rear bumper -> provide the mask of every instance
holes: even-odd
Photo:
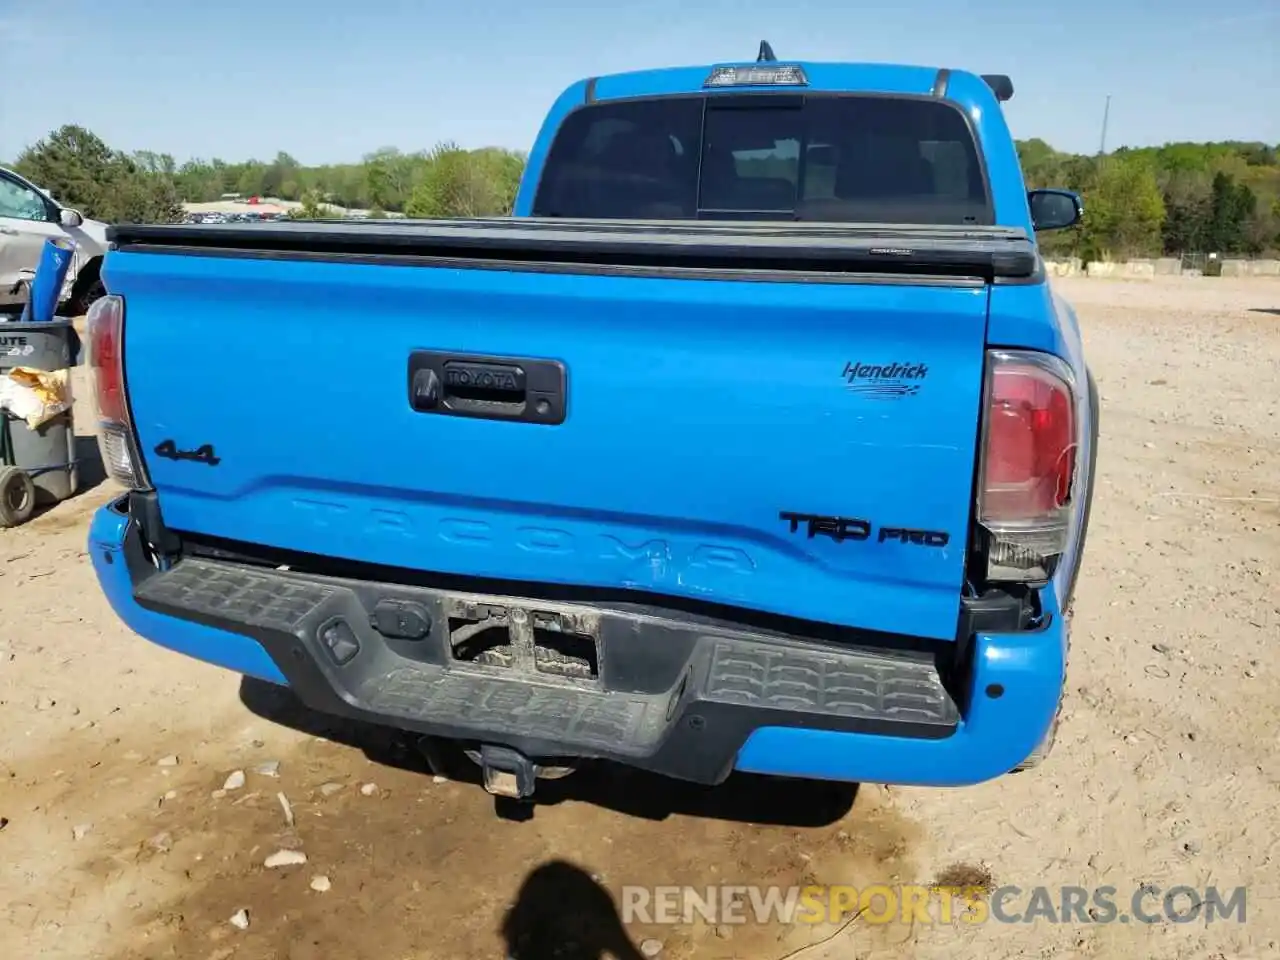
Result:
[[[145,561],[136,529],[120,505],[99,509],[90,530],[90,553],[99,581],[117,615],[139,635],[181,653],[267,681],[287,685],[316,710],[441,736],[507,745],[535,758],[599,757],[701,783],[719,783],[732,769],[818,779],[933,785],[968,785],[1006,773],[1030,755],[1050,727],[1062,686],[1066,636],[1056,612],[1034,633],[978,634],[961,708],[943,686],[931,658],[918,653],[808,642],[774,632],[685,617],[648,607],[593,606],[322,578],[216,561],[187,559],[161,574]],[[511,621],[548,616],[598,640],[597,678],[549,676],[528,663],[527,671],[459,663],[451,658],[448,623],[475,608],[509,610]],[[391,628],[370,616],[379,601],[408,604],[390,609],[424,613],[431,630]],[[359,647],[348,659],[333,652],[335,638]]]

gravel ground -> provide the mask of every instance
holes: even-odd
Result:
[[[114,492],[98,475],[84,494],[0,538],[0,903],[0,956],[58,958],[449,960],[466,957],[609,957],[744,958],[1239,958],[1279,957],[1280,671],[1274,658],[1280,638],[1280,281],[1166,279],[1143,282],[1060,280],[1057,287],[1078,307],[1104,404],[1099,488],[1078,605],[1064,720],[1055,752],[1041,769],[965,790],[941,790],[799,784],[743,777],[710,791],[614,770],[589,770],[549,785],[530,819],[502,819],[472,778],[434,778],[408,743],[386,732],[327,722],[273,691],[154,648],[122,628],[97,590],[84,549],[88,515]],[[1022,922],[869,922],[866,915],[844,926],[622,923],[624,884],[899,884],[938,880],[1022,889],[1005,902],[1005,914],[1027,911],[1033,887],[1112,886],[1122,916],[1135,890],[1246,886],[1246,922]]]

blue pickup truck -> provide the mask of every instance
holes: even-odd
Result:
[[[495,795],[528,798],[541,776],[602,759],[710,785],[738,770],[805,778],[938,785],[968,785],[1035,764],[1051,746],[1068,655],[1068,614],[1088,525],[1099,406],[1072,310],[1050,290],[1035,236],[1081,218],[1080,199],[1064,191],[1027,191],[1000,103],[1013,94],[1008,78],[921,67],[777,61],[766,48],[756,61],[602,76],[572,84],[554,104],[533,149],[510,219],[116,226],[104,267],[108,290],[88,319],[102,458],[128,492],[96,514],[89,538],[93,565],[114,610],[142,638],[294,691],[310,708],[461,743]]]

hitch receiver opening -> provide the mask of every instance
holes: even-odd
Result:
[[[484,789],[492,795],[514,799],[526,799],[533,794],[537,779],[537,771],[533,762],[518,751],[507,747],[486,744],[479,749]]]

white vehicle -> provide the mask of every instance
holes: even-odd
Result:
[[[100,270],[107,245],[106,234],[107,224],[84,218],[80,212],[63,206],[46,191],[10,170],[0,167],[0,312],[21,304],[27,299],[23,286],[33,278],[47,238],[59,237],[70,239],[76,245],[61,300],[69,303],[73,313],[84,313],[91,303],[105,292],[100,276]]]

